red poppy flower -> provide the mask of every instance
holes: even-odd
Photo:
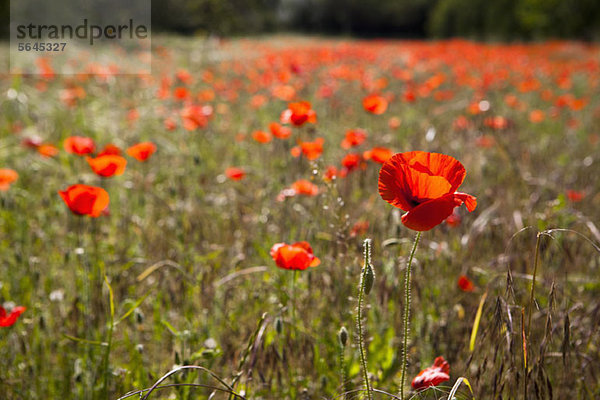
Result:
[[[391,129],[398,129],[401,125],[401,119],[397,117],[391,117],[388,122],[388,127]]]
[[[298,180],[292,184],[289,188],[282,190],[277,197],[277,201],[283,201],[287,197],[293,197],[297,195],[314,196],[318,194],[319,190],[318,186],[314,184],[307,180]]]
[[[272,139],[272,135],[268,132],[260,130],[259,130],[252,132],[252,136],[254,140],[260,143],[269,143]]]
[[[57,155],[59,151],[54,145],[48,144],[41,144],[37,149],[38,153],[43,157],[49,158],[53,157]]]
[[[294,193],[309,196],[313,196],[317,195],[319,191],[318,186],[306,180],[298,180],[292,184],[291,189],[296,192]]]
[[[63,144],[65,151],[72,154],[83,155],[93,153],[95,150],[95,144],[93,139],[87,137],[75,136],[71,136],[65,140]]]
[[[391,150],[387,148],[383,147],[375,147],[370,150],[364,152],[362,157],[366,160],[371,160],[375,162],[383,164],[384,163],[391,158],[393,154]]]
[[[420,389],[438,385],[441,383],[449,380],[449,365],[447,361],[441,356],[435,359],[433,365],[421,371],[413,380],[411,384],[414,389]]]
[[[86,159],[88,163],[94,172],[98,175],[104,177],[109,177],[122,175],[126,167],[127,161],[124,157],[117,155],[113,155],[110,154],[106,155],[102,155],[95,158],[87,157]]]
[[[109,204],[109,195],[103,188],[79,184],[71,186],[64,191],[59,191],[59,194],[65,203],[74,214],[79,215],[87,215],[93,217],[99,217]]]
[[[458,279],[457,283],[459,288],[463,291],[466,292],[470,292],[474,291],[475,287],[473,283],[467,276],[463,275],[461,275]]]
[[[0,169],[0,191],[6,191],[10,188],[11,184],[15,182],[18,178],[18,176],[19,176],[17,172],[11,169]]]
[[[571,190],[567,190],[566,193],[568,199],[572,202],[579,202],[583,200],[585,196],[585,193],[581,191]]]
[[[301,126],[307,122],[310,123],[316,123],[316,113],[311,107],[311,103],[306,101],[300,102],[288,103],[288,108],[281,113],[280,119],[281,123],[287,124],[291,123],[296,126]]]
[[[98,157],[106,155],[121,155],[121,149],[117,146],[111,143],[109,143],[97,154],[97,158]]]
[[[204,128],[208,123],[210,118],[213,114],[213,108],[208,105],[203,106],[195,105],[190,105],[180,110],[180,115],[182,119],[184,128],[189,131],[197,130],[195,129],[200,128]]]
[[[314,256],[313,251],[309,243],[302,241],[289,245],[285,243],[278,243],[273,245],[270,251],[270,255],[276,263],[278,267],[291,270],[304,270],[310,267],[317,267],[320,263],[320,259]]]
[[[323,151],[324,138],[318,138],[311,142],[299,142],[299,146],[295,146],[295,147],[291,149],[291,154],[295,157],[299,157],[302,153],[308,160],[314,160],[318,159],[321,155]]]
[[[242,168],[234,167],[230,167],[225,170],[225,174],[229,179],[234,180],[236,181],[241,180],[245,177],[246,173]]]
[[[388,106],[388,101],[384,97],[377,95],[368,95],[363,100],[363,106],[365,110],[373,114],[379,115],[384,113]]]
[[[362,129],[353,129],[347,131],[345,137],[341,143],[341,147],[344,149],[348,149],[352,147],[357,146],[363,143],[367,136],[366,132]]]
[[[544,112],[538,109],[531,111],[529,115],[529,120],[533,123],[538,123],[542,122],[545,118],[545,116]]]
[[[132,146],[127,149],[127,154],[132,157],[139,161],[146,161],[156,150],[156,145],[151,142],[143,142]]]
[[[188,98],[189,96],[190,98],[190,93],[188,89],[184,87],[177,87],[174,89],[173,96],[174,98],[178,100],[183,100]]]
[[[326,181],[330,181],[334,178],[337,177],[338,173],[337,168],[334,166],[328,166],[324,174],[324,178]]]
[[[283,126],[275,122],[273,122],[269,124],[269,128],[273,136],[274,136],[279,139],[286,139],[286,138],[290,137],[292,132],[290,128],[286,127]]]
[[[359,167],[361,163],[362,160],[360,154],[350,153],[345,156],[344,157],[341,162],[342,166],[346,169],[347,173]]]
[[[462,220],[459,214],[454,211],[451,215],[446,218],[445,223],[449,226],[453,228],[460,226]]]
[[[369,227],[369,222],[367,221],[357,221],[352,227],[350,231],[350,237],[362,236],[362,235],[366,234],[367,231]]]
[[[6,311],[1,305],[0,308],[0,327],[9,327],[13,325],[24,311],[26,311],[26,307],[20,306],[14,307],[8,315]]]
[[[443,154],[414,151],[393,155],[381,168],[379,176],[379,192],[383,199],[394,206],[407,212],[401,218],[403,224],[411,229],[419,231],[427,231],[441,223],[453,212],[454,208],[464,203],[469,211],[473,211],[477,207],[476,197],[455,191],[462,183],[466,174],[464,166],[454,158]]]

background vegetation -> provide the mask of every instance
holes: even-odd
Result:
[[[595,0],[500,0],[494,1],[476,0],[152,0],[153,26],[155,30],[191,34],[235,35],[266,33],[277,31],[292,31],[373,37],[408,37],[417,38],[432,37],[441,38],[459,36],[481,39],[505,40],[525,39],[563,38],[597,39],[600,33],[600,3]],[[8,34],[9,0],[0,0],[0,20],[6,21],[0,28],[0,34]]]

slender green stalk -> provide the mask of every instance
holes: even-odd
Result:
[[[366,239],[364,242],[364,264],[362,269],[359,290],[357,316],[358,340],[360,356],[360,360],[362,368],[364,384],[366,389],[368,400],[372,400],[372,390],[368,374],[368,368],[367,363],[363,323],[363,309],[364,295],[369,293],[373,283],[373,272],[371,264],[371,239]]]
[[[291,309],[291,316],[292,318],[291,325],[295,327],[296,325],[296,288],[298,276],[298,270],[294,270],[293,272],[292,279],[292,288]],[[294,327],[293,332],[295,329]]]
[[[527,337],[528,339],[531,329],[531,319],[534,300],[534,293],[536,280],[536,276],[539,262],[539,256],[541,241],[542,233],[538,232],[537,236],[535,254],[534,259],[534,263],[533,276],[531,288],[529,305],[528,314],[528,318]]]
[[[405,305],[403,319],[403,336],[402,363],[400,393],[400,399],[404,400],[404,387],[406,374],[407,364],[408,343],[410,316],[410,290],[411,268],[413,259],[422,233],[418,231],[407,263],[405,274]]]
[[[109,359],[112,345],[114,328],[114,296],[112,288],[106,276],[104,276],[104,280],[109,290],[109,301],[110,317],[108,329],[108,333],[107,346],[103,361],[103,393],[102,398],[108,399],[109,371]]]
[[[339,347],[339,359],[341,382],[341,386],[344,393],[344,399],[347,399],[348,397],[346,393],[347,391],[347,379],[345,359],[344,354],[347,343],[348,337],[348,333],[345,327],[342,327],[338,333]]]

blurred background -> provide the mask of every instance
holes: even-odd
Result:
[[[433,38],[462,37],[484,40],[535,40],[553,38],[565,38],[587,40],[600,40],[600,0],[360,0],[152,0],[153,29],[157,32],[168,32],[189,35],[208,35],[231,36],[283,32],[370,37]],[[10,0],[0,0],[0,16],[4,22],[0,28],[1,37],[7,37],[10,11]]]

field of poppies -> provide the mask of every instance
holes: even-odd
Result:
[[[73,60],[86,74],[58,75],[54,59],[40,58],[38,76],[3,75],[0,84],[0,399],[598,399],[600,390],[600,46],[585,43],[485,44],[466,41],[367,41],[278,36],[256,39],[206,40],[155,37],[151,74],[119,75],[118,67]]]

